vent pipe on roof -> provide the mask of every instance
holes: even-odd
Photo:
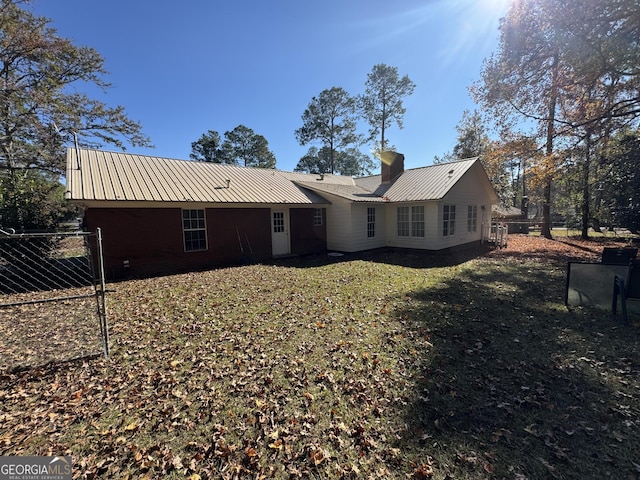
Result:
[[[226,182],[226,188],[229,188],[230,187],[231,179],[227,179],[225,180]]]

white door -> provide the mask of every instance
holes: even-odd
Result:
[[[288,211],[284,209],[282,210],[272,210],[271,214],[272,220],[272,252],[273,256],[285,255],[290,253],[289,246],[289,224]]]

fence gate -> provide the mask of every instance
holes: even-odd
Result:
[[[53,362],[62,362],[84,357],[103,354],[106,358],[109,354],[108,326],[106,314],[104,270],[103,266],[101,233],[99,228],[95,234],[83,232],[44,234],[15,234],[0,229],[0,371],[16,371]]]

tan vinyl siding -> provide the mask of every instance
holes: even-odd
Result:
[[[382,247],[386,245],[385,216],[385,209],[386,205],[370,204],[363,204],[359,203],[352,205],[351,214],[352,231],[351,246],[351,251],[359,251]],[[375,230],[376,234],[375,237],[367,237],[367,208],[376,208]]]
[[[329,250],[349,252],[355,251],[352,246],[351,203],[343,199],[336,198],[332,198],[331,208],[327,212],[326,222],[327,224],[327,247]]]
[[[404,248],[437,250],[441,248],[439,240],[436,231],[436,226],[438,215],[438,206],[437,202],[412,202],[404,204],[391,204],[387,206],[386,226],[387,238],[387,245],[394,247]],[[410,236],[398,236],[398,207],[409,207],[409,223],[411,223],[411,207],[415,206],[422,206],[424,209],[424,237],[411,236],[411,225],[409,227]]]
[[[467,175],[460,180],[447,194],[439,203],[438,220],[438,233],[444,249],[451,246],[473,242],[481,239],[481,222],[491,220],[487,217],[490,212],[493,199],[490,193],[483,184],[477,181],[478,176],[472,175]],[[442,205],[456,205],[456,215],[455,234],[447,237],[442,237]],[[468,210],[469,205],[477,205],[477,227],[475,232],[469,232],[467,228]],[[484,204],[485,209],[481,210]]]

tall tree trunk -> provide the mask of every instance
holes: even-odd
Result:
[[[330,174],[333,175],[335,174],[335,147],[334,142],[333,135],[331,135],[329,143],[330,149],[330,163],[329,167],[330,169]],[[334,120],[332,116],[330,123],[331,123],[331,131],[334,131],[335,127]]]
[[[385,130],[384,121],[383,121],[381,129],[381,135],[380,154],[380,155],[382,159],[382,154],[386,151],[385,146]]]
[[[526,159],[524,156],[521,160],[522,170],[522,193],[521,210],[524,223],[519,231],[522,233],[528,234],[529,232],[528,216],[529,202],[526,185]]]
[[[513,206],[517,208],[518,189],[520,185],[521,181],[521,162],[518,162],[517,167],[516,174],[514,179],[513,171],[513,167],[511,164],[511,184],[513,187]]]
[[[591,156],[591,134],[588,130],[585,140],[586,147],[585,152],[585,158],[583,162],[582,177],[581,219],[581,239],[588,239],[588,232],[590,216],[590,192],[589,183]]]
[[[545,152],[548,162],[547,169],[552,169],[553,144],[555,128],[555,116],[558,92],[558,52],[553,57],[551,68],[551,73],[552,77],[551,82],[551,90],[549,99],[547,123],[547,130]],[[553,174],[549,171],[547,171],[543,194],[543,219],[541,231],[541,235],[548,239],[552,239],[551,230],[550,208],[551,204],[552,180]]]
[[[12,228],[18,231],[24,231],[24,224],[22,212],[20,208],[20,201],[19,197],[21,180],[19,176],[21,172],[18,167],[14,152],[14,138],[10,127],[5,125],[3,129],[4,133],[5,141],[2,147],[2,155],[5,161],[4,165],[0,164],[0,179],[4,178],[0,183],[0,189],[4,188],[4,198],[0,197],[0,210],[4,210],[3,218],[0,218],[4,224],[0,227]],[[6,106],[5,118],[9,118],[10,110],[8,106]],[[3,174],[2,170],[6,171]]]
[[[382,159],[382,154],[386,151],[385,142],[385,136],[386,114],[386,100],[383,100],[382,105],[382,115],[381,132],[381,136],[380,153]]]

